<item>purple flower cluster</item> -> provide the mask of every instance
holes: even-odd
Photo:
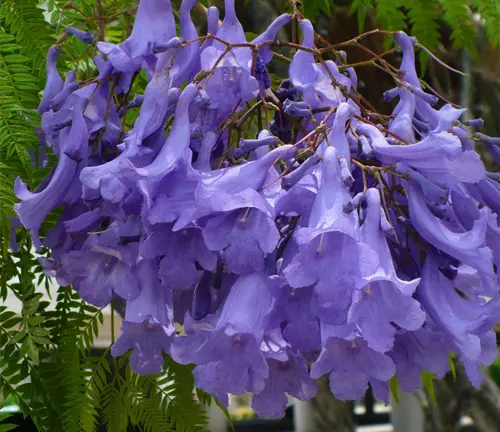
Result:
[[[315,34],[310,22],[302,19],[303,48],[294,53],[287,80],[273,91],[266,66],[273,58],[271,44],[278,31],[292,20],[288,14],[279,17],[249,46],[231,0],[225,0],[225,16],[220,26],[218,9],[208,8],[208,32],[216,37],[199,38],[189,15],[197,0],[184,0],[180,9],[180,33],[178,37],[169,0],[141,0],[132,34],[122,44],[96,43],[102,54],[94,58],[99,75],[90,82],[78,83],[70,71],[64,83],[56,70],[58,47],[51,48],[47,61],[47,85],[39,111],[42,115],[41,142],[58,157],[57,166],[34,192],[18,179],[15,192],[20,201],[15,207],[22,224],[31,231],[36,247],[49,247],[53,258],[43,261],[44,269],[62,285],[71,284],[87,302],[102,308],[115,298],[127,303],[121,335],[111,349],[115,357],[132,349],[131,366],[137,373],[160,373],[164,365],[163,352],[182,364],[193,363],[196,385],[227,403],[227,394],[253,393],[253,407],[261,417],[282,416],[288,394],[302,400],[313,398],[318,390],[314,380],[328,373],[332,393],[341,400],[361,399],[370,383],[378,398],[388,400],[388,382],[394,375],[405,392],[419,387],[422,370],[443,377],[449,369],[449,354],[458,356],[475,386],[481,381],[480,366],[492,363],[497,354],[493,326],[500,316],[499,280],[500,252],[500,183],[487,173],[460,118],[463,111],[448,104],[434,109],[437,99],[423,90],[415,71],[414,40],[401,32],[394,34],[403,55],[397,87],[386,93],[386,99],[400,98],[387,125],[374,125],[355,101],[357,78],[353,68],[341,69],[335,61],[317,62],[313,54]],[[246,103],[264,99],[271,90],[281,106],[270,126],[254,139],[242,138],[236,148],[225,125],[229,115],[242,113]],[[144,94],[120,107],[114,94],[128,94],[134,75],[142,68],[150,79]],[[58,223],[40,240],[39,231],[49,212],[63,207]],[[121,120],[127,110],[140,107],[133,129],[123,132]],[[499,153],[499,141],[482,136],[490,151]]]

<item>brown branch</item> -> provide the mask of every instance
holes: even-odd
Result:
[[[102,2],[102,0],[96,0],[97,11],[98,25],[98,40],[102,41],[104,40],[105,32],[105,23],[103,15]]]

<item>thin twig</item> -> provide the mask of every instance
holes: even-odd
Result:
[[[104,41],[105,31],[105,24],[103,16],[102,4],[102,0],[96,0],[97,11],[98,19],[98,40],[103,41]]]
[[[428,54],[437,62],[449,70],[459,74],[463,76],[467,76],[469,75],[459,70],[453,68],[440,59],[428,49],[423,45],[419,43],[418,42],[416,46],[423,50]]]
[[[328,46],[320,49],[321,52],[324,52],[339,48],[346,46],[353,45],[357,44],[360,40],[364,38],[373,34],[389,34],[393,35],[393,33],[394,32],[377,29],[373,29],[373,30],[368,31],[357,36],[347,41],[338,43],[336,44],[328,44]]]

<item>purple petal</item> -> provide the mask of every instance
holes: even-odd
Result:
[[[330,373],[330,388],[336,397],[346,400],[356,400],[360,398],[366,390],[368,382],[371,378],[383,381],[389,380],[395,374],[395,367],[393,362],[387,355],[371,350],[362,339],[356,339],[349,341],[333,337],[326,339],[325,344],[320,355],[311,368],[311,377],[318,378],[326,373]]]
[[[104,221],[104,217],[102,214],[100,209],[98,208],[93,210],[83,213],[76,217],[70,220],[64,221],[64,227],[67,233],[79,233],[88,234],[88,231],[92,229],[97,228],[100,222]]]
[[[274,40],[281,29],[290,22],[291,18],[290,14],[283,14],[278,17],[270,24],[266,30],[251,42],[253,44],[257,44],[265,41]],[[273,55],[272,49],[268,46],[264,46],[259,50],[259,54],[262,58],[265,63],[269,63],[272,59]]]
[[[318,387],[309,375],[308,371],[307,362],[301,357],[295,354],[289,349],[287,349],[287,361],[282,361],[270,358],[267,361],[269,369],[269,377],[267,378],[265,387],[263,391],[253,396],[252,403],[252,407],[260,417],[266,417],[271,418],[282,417],[288,401],[286,394],[295,397],[300,400],[308,400],[314,397],[318,391]]]
[[[328,147],[325,151],[321,165],[321,182],[311,212],[308,225],[312,228],[321,229],[338,229],[343,231],[353,236],[357,224],[355,214],[346,215],[343,210],[346,203],[350,201],[350,195],[343,183],[337,158],[337,151],[332,147]]]
[[[146,55],[151,48],[152,42],[167,41],[176,36],[175,31],[175,23],[172,11],[170,0],[140,0],[132,32],[129,38],[121,44],[133,60],[137,57]]]
[[[497,295],[494,299],[487,303],[476,301],[467,301],[457,293],[448,279],[442,275],[435,261],[429,255],[422,270],[422,282],[418,289],[418,294],[425,311],[431,318],[435,326],[450,336],[458,351],[467,362],[477,362],[481,353],[480,333],[487,329],[491,329],[500,317],[500,299]]]
[[[193,287],[200,276],[195,263],[197,263],[207,270],[211,270],[215,267],[217,260],[217,255],[206,248],[199,230],[195,228],[182,230],[178,232],[172,232],[168,228],[159,232],[153,231],[142,243],[140,247],[140,253],[144,258],[153,259],[159,256],[163,257],[160,266],[159,274],[162,281],[165,285],[175,288],[186,289]]]
[[[121,356],[131,349],[133,350],[130,360],[131,367],[133,371],[139,374],[154,374],[161,373],[163,369],[164,363],[163,351],[169,352],[170,346],[170,337],[162,326],[146,321],[143,323],[132,323],[125,321],[122,324],[122,333],[118,339],[111,348],[111,354],[115,357]]]
[[[407,89],[403,87],[396,88],[399,95],[400,99],[395,109],[393,114],[396,114],[395,118],[389,122],[389,131],[393,133],[404,140],[409,143],[415,143],[415,136],[412,123],[415,113],[415,96]]]
[[[237,274],[253,273],[257,271],[264,272],[264,256],[273,252],[280,238],[279,233],[273,220],[263,213],[256,209],[248,209],[229,214],[225,214],[211,218],[203,230],[203,236],[208,248],[215,251],[226,248],[224,255],[226,263],[231,271]]]
[[[198,42],[193,42],[182,48],[177,56],[172,72],[173,78],[173,85],[176,87],[180,86],[190,74],[195,66],[199,57],[200,43]],[[198,0],[183,0],[180,9],[180,23],[181,37],[186,41],[192,41],[196,40],[198,36],[196,28],[192,21],[190,13],[192,9],[198,2]]]
[[[36,247],[39,248],[40,244],[38,234],[42,224],[45,219],[50,212],[58,207],[63,203],[73,179],[77,172],[77,163],[65,155],[62,155],[56,167],[54,174],[49,183],[42,191],[34,193],[30,192],[25,184],[18,178],[15,184],[15,194],[22,202],[15,204],[14,208],[21,222],[31,233]]]
[[[371,144],[377,157],[384,163],[394,163],[403,162],[421,173],[430,180],[452,187],[459,182],[476,183],[485,177],[485,169],[477,154],[472,151],[463,151],[460,139],[456,136],[447,132],[432,133],[417,143],[409,145],[389,145],[386,139],[376,127],[367,124],[363,124],[357,128],[360,133],[365,134],[371,138]]]
[[[141,323],[146,320],[151,320],[162,325],[171,334],[175,334],[175,328],[173,324],[173,302],[171,290],[166,287],[161,285],[158,273],[158,267],[153,261],[147,260],[142,260],[139,264],[137,270],[137,275],[140,282],[140,291],[138,295],[132,299],[127,301],[125,318],[127,322],[136,323]]]
[[[67,156],[78,162],[82,161],[88,155],[88,135],[89,135],[86,123],[82,111],[87,101],[84,99],[79,98],[78,102],[73,109],[72,120],[71,126],[64,143],[61,144],[61,148]]]
[[[257,190],[263,186],[269,169],[273,164],[286,154],[291,155],[293,147],[289,145],[285,145],[277,148],[270,152],[260,159],[242,164],[234,167],[225,168],[202,174],[202,180],[195,194],[198,205],[214,211],[228,211],[240,208],[254,207],[264,212],[268,213],[270,210],[264,199]]]
[[[189,146],[190,130],[190,125],[188,111],[189,105],[198,92],[197,87],[193,84],[189,84],[183,91],[177,104],[174,123],[172,128],[164,145],[152,163],[147,166],[140,168],[136,168],[127,158],[119,162],[123,173],[122,175],[126,177],[136,176],[146,184],[146,188],[150,190],[155,190],[158,182],[173,169]]]
[[[83,42],[90,45],[94,42],[94,39],[91,33],[86,31],[83,31],[73,27],[67,27],[66,26],[65,31],[68,35],[73,35]]]
[[[339,105],[335,114],[334,122],[330,134],[327,136],[330,142],[336,150],[338,157],[342,157],[349,163],[351,158],[350,153],[349,144],[345,133],[346,123],[353,113],[353,111],[350,105],[344,102]]]
[[[63,81],[58,72],[56,63],[60,53],[58,46],[51,46],[47,54],[46,69],[47,80],[41,101],[37,109],[38,113],[42,114],[49,110],[49,107],[52,100],[63,88]]]
[[[84,300],[99,307],[106,306],[111,300],[113,292],[125,299],[132,299],[139,293],[139,283],[132,267],[128,262],[127,252],[126,248],[114,248],[107,246],[104,234],[99,237],[95,236],[88,239],[86,243],[87,248],[79,251],[70,251],[62,257],[62,265],[69,280]],[[108,232],[111,236],[116,233]]]
[[[395,363],[399,386],[404,391],[413,391],[421,385],[421,374],[424,370],[435,374],[437,378],[442,378],[449,370],[449,352],[450,346],[443,334],[425,327],[413,332],[405,332],[396,336],[396,342],[394,348],[389,354]]]
[[[426,240],[434,246],[462,262],[476,268],[480,273],[487,287],[491,287],[495,277],[492,262],[492,254],[490,249],[484,246],[487,222],[484,217],[475,221],[471,230],[464,232],[454,232],[445,227],[438,218],[433,215],[428,208],[421,190],[419,187],[410,182],[407,182],[407,192],[410,215],[413,224],[420,235]]]
[[[290,79],[294,86],[303,91],[316,81],[316,71],[313,66],[315,62],[312,54],[303,50],[298,50],[294,56],[290,66],[289,73]],[[303,39],[301,45],[307,48],[314,48],[314,30],[310,21],[308,20],[302,20],[300,26],[303,33]]]

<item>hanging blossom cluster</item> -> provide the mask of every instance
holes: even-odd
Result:
[[[131,36],[119,45],[98,41],[97,78],[84,82],[75,81],[75,72],[69,72],[64,82],[56,69],[59,47],[51,47],[47,60],[47,83],[39,109],[42,116],[41,146],[50,148],[59,160],[50,175],[32,192],[18,179],[16,212],[37,246],[51,249],[51,259],[43,259],[44,270],[62,285],[72,285],[84,300],[101,308],[116,299],[127,305],[120,336],[111,349],[116,357],[131,350],[131,367],[140,374],[160,373],[166,353],[181,364],[194,363],[195,384],[227,404],[227,394],[253,393],[253,409],[263,417],[282,416],[288,394],[305,401],[317,393],[316,379],[328,373],[331,392],[341,400],[361,399],[370,383],[377,397],[386,401],[392,376],[406,392],[418,387],[423,370],[442,378],[449,369],[449,354],[458,356],[474,386],[481,382],[480,366],[491,364],[497,355],[493,326],[500,316],[499,278],[500,254],[500,187],[498,175],[487,172],[474,148],[474,141],[483,143],[500,163],[500,140],[482,135],[469,137],[466,126],[482,121],[459,122],[463,111],[448,103],[434,109],[439,98],[424,91],[415,71],[414,39],[401,32],[393,34],[403,54],[395,88],[384,93],[385,100],[399,99],[391,116],[375,115],[359,103],[356,72],[340,62],[318,60],[314,29],[308,20],[300,20],[303,39],[290,62],[289,77],[273,90],[266,65],[272,60],[276,34],[293,19],[290,15],[280,16],[257,38],[249,43],[235,14],[234,0],[226,0],[223,22],[216,7],[208,8],[208,36],[199,37],[189,15],[197,0],[182,1],[179,37],[169,0],[141,0]],[[243,137],[235,144],[232,126],[268,110],[272,98],[275,118],[255,137]],[[144,69],[149,81],[144,94],[128,98],[135,75]],[[58,223],[40,240],[39,231],[49,212],[63,207]],[[140,112],[131,130],[122,130],[123,115],[135,108]],[[70,28],[67,33],[92,44],[92,35]]]

